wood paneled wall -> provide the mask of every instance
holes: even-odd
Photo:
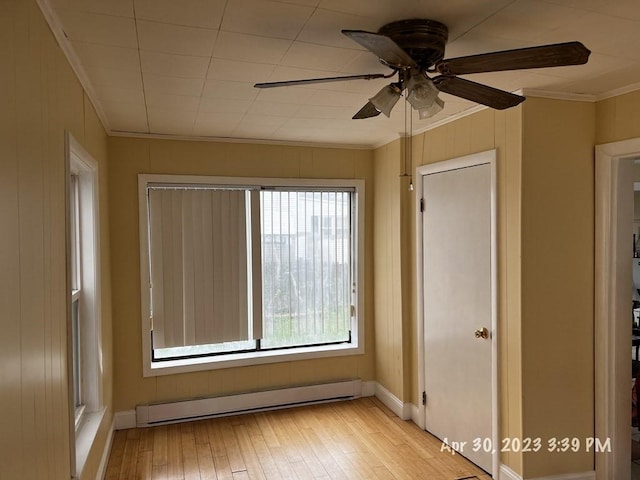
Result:
[[[106,160],[106,135],[79,83],[56,42],[35,0],[8,0],[0,2],[0,332],[0,478],[49,479],[70,478],[70,447],[67,370],[65,203],[65,131],[69,130],[104,167]],[[107,204],[104,196],[101,227],[103,238],[103,321],[104,333],[105,405],[111,405],[110,290],[108,246]],[[91,454],[86,478],[94,477],[112,418],[109,412]]]

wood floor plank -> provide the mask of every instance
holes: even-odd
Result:
[[[237,439],[241,454],[242,454],[248,475],[251,480],[266,480],[267,478],[264,473],[259,459],[256,453],[248,433],[247,425],[233,425],[233,430]]]
[[[395,455],[395,450],[383,435],[377,432],[369,433],[360,428],[358,424],[354,422],[350,427],[355,436],[359,438],[368,449],[379,458],[382,463],[400,480],[412,480],[413,477],[407,472]]]
[[[282,477],[281,476],[274,459],[271,454],[261,433],[257,435],[250,435],[250,440],[263,472],[267,480],[276,480]]]
[[[452,480],[473,475],[488,479],[484,472],[461,456],[440,451],[441,442],[411,422],[401,420],[376,399],[365,398],[357,400],[234,416],[187,423],[116,431],[105,474],[105,480],[194,480]]]
[[[296,474],[299,480],[314,480],[314,476],[307,466],[303,459],[299,461],[291,463],[292,468]]]
[[[281,410],[274,413],[269,419],[278,442],[285,448],[286,455],[290,463],[304,462],[298,450],[298,446],[295,442],[294,434],[298,433],[297,428],[287,415],[286,412]]]
[[[322,443],[326,446],[327,450],[340,468],[349,479],[361,479],[366,480],[373,477],[373,474],[368,463],[360,460],[357,455],[351,456],[344,453],[342,446],[344,444],[343,433],[334,428],[334,424],[330,409],[323,408],[315,411],[315,414],[311,422],[314,431]]]
[[[153,454],[152,465],[154,466],[167,465],[168,461],[167,451],[168,447],[168,433],[167,426],[162,425],[151,429],[153,432]]]
[[[184,476],[184,480],[200,480],[200,471],[195,441],[195,436],[192,421],[187,424],[181,424],[181,435],[182,457]]]
[[[202,420],[200,421],[194,422],[194,429],[195,439],[196,445],[209,444],[208,420]]]
[[[282,418],[285,422],[289,439],[299,455],[305,463],[307,467],[314,477],[326,476],[327,472],[321,464],[313,451],[312,447],[307,442],[299,428],[297,423],[297,415],[290,415],[292,416]]]
[[[133,478],[140,480],[147,480],[152,478],[153,464],[152,466],[153,454],[152,450],[142,451],[141,452],[139,448],[138,454],[135,475]]]
[[[218,480],[233,480],[233,474],[230,467],[228,459],[225,454],[225,456],[214,456],[214,464],[216,473]]]
[[[132,435],[133,438],[129,438],[130,431],[128,431],[127,438],[125,442],[125,446],[122,458],[122,463],[120,471],[120,478],[135,478],[138,456],[138,447],[139,441],[136,435]]]
[[[222,431],[221,431],[226,453],[232,473],[243,471],[247,470],[244,459],[241,453],[236,436],[233,429],[232,420],[226,420],[221,423]]]
[[[212,453],[213,457],[222,456],[226,456],[227,454],[222,434],[222,422],[211,419],[211,420],[206,421],[206,425],[208,434],[208,438]]]
[[[269,451],[278,470],[282,480],[297,480],[298,477],[288,460],[286,453],[285,448],[281,446],[268,446]]]
[[[180,425],[173,424],[167,426],[167,476],[169,480],[183,479],[184,475],[182,455],[182,446],[180,429]]]
[[[120,430],[115,432],[110,454],[110,455],[105,474],[105,480],[116,480],[120,478],[120,472],[122,464],[122,458],[126,441],[126,430]]]
[[[138,450],[141,452],[153,452],[154,446],[154,433],[152,428],[140,428],[139,445]]]
[[[321,440],[314,429],[313,419],[313,415],[306,415],[304,418],[304,422],[299,426],[301,433],[307,444],[309,445],[315,456],[325,472],[333,479],[340,480],[348,480],[348,477],[327,449],[327,447]],[[304,427],[301,425],[307,425]]]
[[[280,447],[281,445],[273,428],[272,424],[268,419],[272,416],[267,412],[261,412],[256,414],[256,420],[266,444],[269,447]]]
[[[197,460],[201,480],[216,480],[217,478],[216,471],[213,458],[210,447],[208,443],[203,443],[197,444],[196,442]]]
[[[152,480],[167,480],[168,478],[168,473],[167,469],[168,469],[167,465],[165,464],[166,465],[152,466]]]

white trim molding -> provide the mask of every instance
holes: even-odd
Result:
[[[362,387],[361,396],[364,397],[368,397],[375,396],[375,393],[377,382],[373,381],[363,381],[362,383]]]
[[[411,409],[411,419],[420,429],[424,430],[425,428],[423,409],[417,405],[413,404],[409,404]]]
[[[403,420],[408,420],[412,419],[411,408],[411,403],[404,403],[390,391],[380,384],[376,382],[375,387],[375,396],[396,415]]]
[[[113,441],[115,426],[114,419],[112,419],[111,425],[110,425],[103,451],[101,459],[96,476],[96,479],[104,479]]]
[[[99,411],[86,414],[85,419],[81,428],[78,432],[75,444],[75,476],[82,479],[82,474],[91,450],[97,437],[100,426],[104,418],[106,411],[104,407]]]
[[[35,0],[39,7],[57,42],[68,61],[72,69],[87,95],[96,112],[108,136],[112,134],[110,124],[101,103],[99,102],[93,86],[67,36],[57,15],[51,5],[49,0]]]
[[[575,473],[541,477],[537,477],[530,480],[595,480],[596,476],[595,471],[587,471],[589,472]]]
[[[588,472],[568,474],[532,478],[528,480],[595,480],[596,476],[595,471],[588,471]],[[523,480],[522,476],[518,474],[506,465],[501,464],[500,467],[498,479],[501,480]]]
[[[113,419],[114,430],[121,430],[125,429],[136,428],[136,410],[128,410],[114,413],[114,421]]]
[[[596,95],[565,92],[550,91],[528,88],[523,89],[514,93],[520,94],[528,98],[531,97],[552,99],[594,103],[597,99]]]
[[[510,468],[508,466],[501,464],[499,470],[498,480],[522,480],[522,477]]]
[[[596,96],[596,100],[599,101],[634,92],[640,90],[640,82],[637,82],[623,87],[599,94]]]
[[[612,448],[610,452],[596,453],[595,463],[598,480],[629,480],[630,438],[629,406],[631,402],[629,348],[631,332],[629,326],[629,308],[631,288],[631,261],[633,206],[633,159],[640,157],[640,138],[596,146],[595,177],[595,325],[594,333],[595,361],[595,437],[603,441],[610,439]]]

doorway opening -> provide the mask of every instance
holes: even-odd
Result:
[[[633,251],[633,226],[634,160],[640,158],[640,138],[596,146],[596,167],[595,277],[595,436],[601,441],[611,440],[611,452],[596,453],[595,461],[597,480],[613,479],[626,480],[630,479],[631,441],[631,424],[632,364],[629,360],[629,347],[632,342],[632,319],[629,310],[632,303],[629,297],[632,290],[632,262],[628,260]]]

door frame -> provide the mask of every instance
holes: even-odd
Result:
[[[630,425],[628,421],[631,392],[629,388],[630,368],[628,361],[630,356],[628,323],[629,313],[629,302],[624,302],[624,292],[631,293],[631,259],[630,252],[631,228],[620,216],[634,207],[628,203],[630,198],[618,182],[622,169],[628,168],[632,161],[640,157],[640,138],[598,145],[595,150],[595,267],[594,342],[595,360],[594,364],[595,384],[595,437],[601,441],[611,438],[612,452],[595,454],[596,478],[600,480],[611,478],[625,478],[623,472],[628,472],[630,461],[630,452],[625,445],[629,445]],[[616,367],[626,363],[627,367]],[[613,324],[609,319],[617,320]]]
[[[499,472],[499,452],[501,444],[499,439],[498,406],[498,352],[497,297],[497,193],[496,170],[496,149],[491,150],[420,166],[416,168],[415,194],[416,230],[416,266],[417,332],[418,374],[418,391],[420,396],[425,388],[425,335],[423,310],[424,304],[423,239],[423,220],[420,208],[420,202],[423,197],[423,184],[422,177],[429,174],[438,173],[487,164],[491,166],[491,225],[490,229],[491,259],[491,331],[492,355],[491,376],[492,380],[491,390],[492,404],[491,441],[493,446],[492,463],[492,478],[498,478]],[[426,406],[422,405],[418,407],[418,415],[417,422],[421,429],[425,429]]]

